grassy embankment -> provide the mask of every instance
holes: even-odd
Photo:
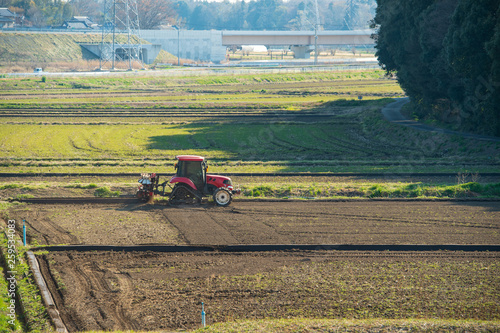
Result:
[[[80,46],[81,43],[100,43],[102,39],[102,35],[98,32],[94,34],[56,33],[57,34],[43,33],[30,33],[21,32],[17,33],[0,33],[0,73],[16,73],[14,72],[31,73],[35,67],[41,67],[46,71],[54,72],[69,71],[87,71],[99,68],[99,61],[95,56]],[[162,50],[158,57],[158,62],[172,62],[177,58]],[[117,61],[116,68],[128,68],[128,64],[122,64]],[[149,44],[147,41],[142,43]]]
[[[9,229],[2,225],[0,228],[0,270],[2,274],[2,279],[0,279],[0,311],[0,332],[48,332],[52,331],[52,327],[33,276],[28,265],[25,253],[28,249],[20,243],[17,235],[10,240],[15,240],[15,243],[8,243],[7,233],[4,232]],[[16,314],[14,320],[6,314],[11,312],[7,308],[10,304],[11,297],[7,278],[15,278],[15,306]],[[9,220],[7,209],[16,203],[0,202],[0,212],[1,216],[5,221]],[[19,231],[19,221],[16,221],[16,232]],[[14,253],[8,252],[14,250]]]

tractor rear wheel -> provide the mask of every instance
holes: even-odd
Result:
[[[231,193],[226,189],[224,188],[219,188],[213,193],[213,198],[217,205],[222,206],[227,206],[231,203],[232,197]]]

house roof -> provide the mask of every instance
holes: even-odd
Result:
[[[74,21],[66,21],[63,25],[63,27],[70,29],[84,29],[89,28],[84,22]]]
[[[91,21],[88,17],[84,16],[74,16],[69,20],[65,21],[62,26],[62,27],[70,29],[84,29],[93,28],[97,26],[98,25]]]
[[[15,18],[16,16],[16,14],[11,11],[7,8],[0,8],[0,17],[8,17]]]

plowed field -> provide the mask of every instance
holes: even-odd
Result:
[[[300,317],[313,318],[460,318],[488,320],[500,319],[500,268],[497,253],[430,252],[424,253],[385,253],[321,251],[298,251],[290,252],[232,253],[191,253],[187,254],[94,252],[81,253],[73,252],[38,255],[42,270],[69,331],[130,329],[153,330],[186,329],[200,327],[201,302],[205,303],[208,324],[239,319],[282,318]]]
[[[280,318],[438,318],[500,320],[500,254],[496,252],[457,252],[451,251],[425,252],[295,251],[279,252],[198,252],[180,253],[139,252],[46,252],[38,255],[41,269],[64,321],[71,332],[90,330],[174,330],[200,327],[201,302],[205,302],[208,324],[243,319]],[[500,201],[445,201],[247,202],[236,202],[224,209],[210,204],[174,207],[165,205],[129,204],[35,204],[15,207],[8,212],[10,218],[27,220],[30,244],[93,244],[100,245],[173,244],[210,245],[241,244],[500,244]]]
[[[235,244],[500,244],[500,202],[462,201],[377,201],[317,202],[236,202],[225,209],[208,204],[197,206],[172,207],[164,205],[77,204],[73,205],[35,205],[19,206],[10,212],[10,217],[21,220],[26,218],[29,242],[46,245],[67,244],[123,245],[156,244],[224,245]]]

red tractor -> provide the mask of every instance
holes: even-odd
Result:
[[[137,197],[145,201],[149,200],[156,194],[169,197],[170,204],[201,202],[202,198],[206,196],[212,196],[216,204],[220,206],[226,206],[230,204],[233,195],[241,193],[239,189],[234,189],[231,179],[223,176],[207,174],[208,167],[204,157],[189,155],[181,155],[176,157],[178,161],[175,165],[177,172],[169,181],[159,184],[159,176],[154,173],[141,175],[140,184],[137,193]],[[165,186],[171,186],[167,183],[175,184],[170,193],[165,193]],[[162,191],[158,190],[161,185]]]

